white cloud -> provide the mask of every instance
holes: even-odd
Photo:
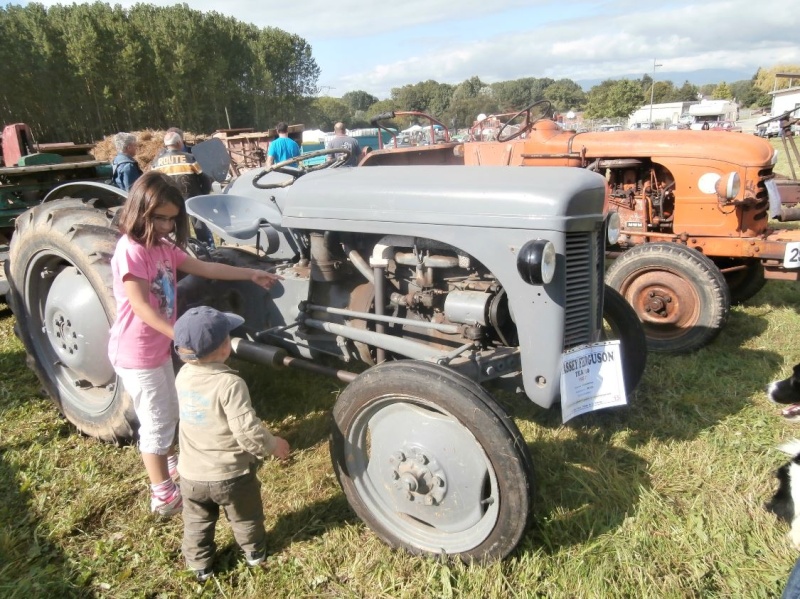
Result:
[[[341,77],[347,88],[364,89],[376,95],[385,95],[390,88],[431,78],[441,82],[457,83],[475,74],[487,82],[530,76],[574,79],[595,79],[653,72],[653,59],[659,60],[660,72],[690,72],[702,69],[740,69],[755,72],[759,66],[769,66],[779,63],[800,63],[800,47],[797,42],[798,11],[787,11],[782,2],[769,0],[759,3],[759,11],[753,11],[751,3],[742,1],[714,2],[702,4],[655,6],[636,3],[633,12],[611,13],[601,19],[595,17],[566,19],[511,34],[498,34],[481,38],[468,45],[433,46],[411,58],[405,58]],[[628,3],[622,2],[608,7],[625,8]]]

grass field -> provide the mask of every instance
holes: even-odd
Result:
[[[796,175],[800,177],[800,166],[791,145],[787,142],[787,147],[789,156],[787,158],[787,151],[784,149],[783,142],[780,138],[772,138],[768,140],[773,147],[778,151],[778,160],[774,169],[774,173],[788,177],[792,177],[792,165]],[[800,139],[794,138],[795,146],[800,152]]]
[[[215,577],[201,586],[184,570],[180,553],[181,519],[159,523],[148,514],[148,488],[136,448],[111,446],[77,434],[41,393],[34,375],[26,368],[23,349],[12,333],[14,316],[0,312],[0,595],[6,598],[67,597],[557,597],[595,598],[616,597],[778,597],[797,554],[784,538],[788,528],[761,507],[775,487],[772,473],[784,460],[775,445],[800,433],[800,425],[783,421],[762,390],[769,381],[786,375],[800,359],[800,303],[797,284],[771,282],[745,306],[735,308],[725,330],[711,346],[683,358],[650,355],[644,379],[629,408],[581,417],[564,426],[557,408],[546,412],[521,397],[503,396],[500,400],[513,412],[533,454],[536,476],[533,523],[518,550],[503,562],[483,566],[414,557],[387,549],[351,512],[332,473],[327,449],[328,415],[340,388],[333,380],[239,364],[250,384],[260,417],[294,446],[294,457],[285,467],[270,461],[260,471],[271,553],[266,570],[249,570],[235,547],[227,523],[218,526],[219,551]]]

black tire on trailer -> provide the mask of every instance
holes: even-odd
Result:
[[[626,251],[616,258],[606,274],[606,283],[618,291],[633,307],[643,325],[649,351],[668,353],[687,353],[705,346],[715,338],[727,320],[730,310],[730,292],[722,274],[710,259],[696,250],[676,243],[661,242],[642,244]]]
[[[407,360],[380,364],[362,373],[340,394],[333,411],[333,426],[330,447],[333,466],[346,497],[357,515],[388,545],[417,554],[454,555],[465,561],[486,561],[504,558],[518,545],[529,521],[533,479],[532,459],[523,437],[509,415],[480,385],[442,366]]]
[[[603,317],[604,321],[604,330],[603,335],[605,339],[619,339],[623,365],[623,375],[627,394],[633,393],[638,385],[645,370],[647,359],[647,342],[642,324],[633,308],[618,291],[606,284],[604,292]]]
[[[735,305],[742,304],[757,294],[766,284],[763,265],[758,259],[713,258],[713,260],[724,276],[729,288],[731,297],[731,303]]]
[[[107,357],[109,328],[115,316],[116,308],[113,296],[110,262],[119,234],[111,225],[116,209],[95,200],[77,200],[69,198],[41,204],[20,216],[10,246],[10,257],[6,267],[10,285],[10,306],[16,318],[16,332],[25,346],[28,364],[37,375],[48,394],[65,417],[83,433],[107,441],[119,443],[133,438],[138,425],[130,398],[121,385]]]

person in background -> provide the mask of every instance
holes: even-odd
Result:
[[[710,126],[708,120],[705,120],[702,126],[702,130],[709,130],[710,128]]]
[[[278,138],[270,142],[267,154],[267,166],[269,167],[277,163],[294,158],[300,155],[301,151],[299,146],[295,141],[288,137],[288,125],[284,122],[279,122],[276,127]]]
[[[164,141],[165,150],[157,155],[152,164],[150,169],[166,174],[176,182],[185,200],[195,196],[211,193],[211,179],[203,173],[202,168],[193,155],[182,149],[185,145],[180,134],[176,131],[170,131],[165,134]],[[205,224],[192,216],[190,220],[198,240],[203,243],[211,250],[215,249],[214,236]]]
[[[137,141],[135,136],[129,133],[121,132],[115,135],[114,140],[114,144],[118,153],[112,163],[112,177],[111,181],[113,185],[125,191],[129,191],[134,183],[143,173],[135,158],[137,151]]]
[[[206,305],[188,309],[174,324],[175,351],[185,364],[175,378],[180,408],[180,454],[178,466],[183,504],[184,531],[182,549],[187,566],[202,583],[211,576],[216,547],[215,530],[221,506],[230,524],[234,537],[244,553],[247,564],[252,567],[262,564],[266,556],[266,532],[264,526],[264,513],[256,471],[260,462],[271,455],[285,461],[291,452],[287,441],[271,434],[255,414],[246,382],[224,363],[231,355],[230,332],[243,324],[244,319],[236,314],[220,312]]]
[[[182,145],[181,149],[182,151],[191,153],[191,147],[187,145],[185,140],[183,131],[176,127],[170,127],[165,133],[176,133],[180,136]]]
[[[139,448],[150,483],[151,498],[150,510],[159,516],[169,517],[182,509],[181,493],[172,478],[178,474],[174,446],[178,415],[178,404],[171,350],[171,343],[177,307],[177,272],[218,280],[248,280],[268,289],[281,277],[264,271],[198,260],[185,252],[188,235],[188,222],[182,194],[172,179],[159,171],[151,170],[140,177],[133,186],[119,214],[120,237],[111,260],[113,294],[116,302],[116,318],[110,329],[108,348],[109,360],[131,399],[139,424]]]
[[[347,135],[345,125],[341,122],[337,122],[334,127],[334,136],[329,142],[327,147],[333,149],[338,149],[340,148],[348,150],[350,154],[347,160],[342,166],[349,166],[347,167],[357,166],[361,157],[361,150],[358,141]],[[333,162],[338,155],[330,155],[326,161]]]

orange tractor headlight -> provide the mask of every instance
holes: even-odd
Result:
[[[715,186],[715,190],[719,198],[724,198],[728,200],[733,200],[738,196],[741,186],[741,180],[737,172],[730,172],[720,177]]]

